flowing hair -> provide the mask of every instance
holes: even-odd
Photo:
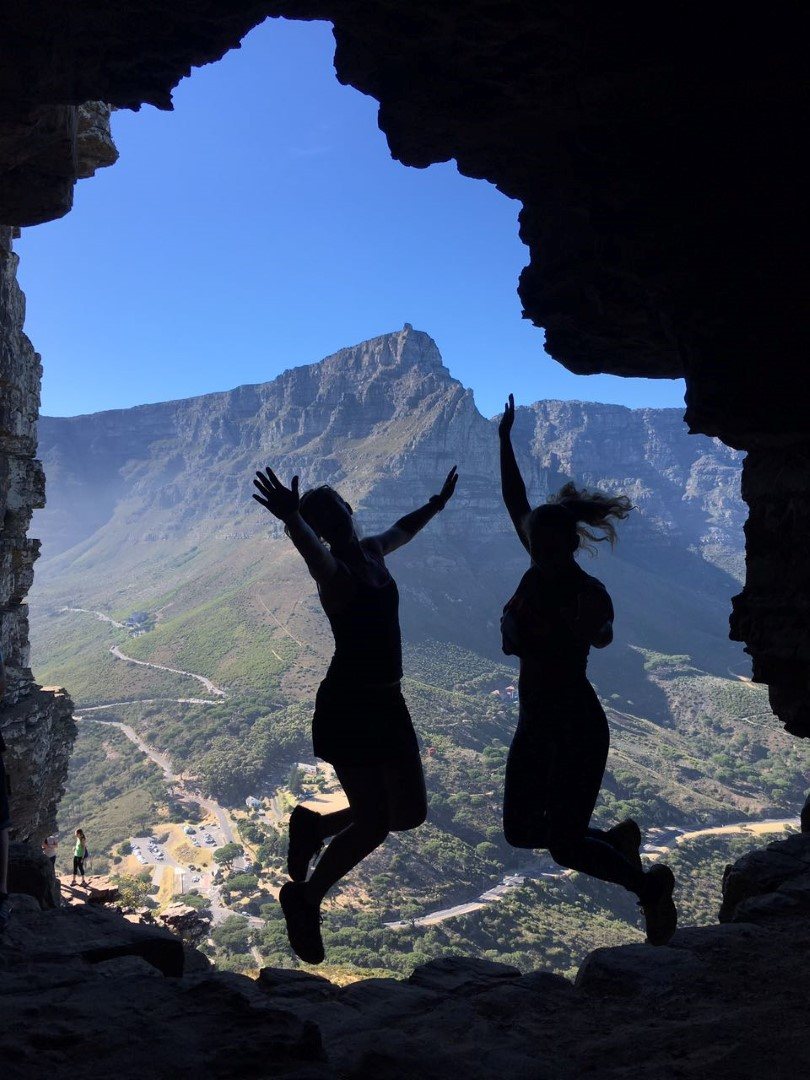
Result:
[[[592,552],[596,551],[592,544],[608,541],[612,549],[616,542],[617,534],[613,519],[620,521],[625,520],[634,508],[629,498],[625,495],[614,495],[595,490],[580,489],[572,482],[567,482],[549,501],[553,504],[562,506],[570,512],[576,521],[576,531],[580,539],[580,546]]]
[[[534,518],[539,526],[542,520],[563,511],[561,524],[569,523],[578,541],[575,546],[596,554],[595,544],[606,541],[613,547],[618,537],[614,521],[625,520],[634,508],[627,495],[612,495],[596,490],[580,489],[572,482],[568,482],[554,495],[549,498],[548,503],[531,512],[527,524],[527,532],[531,535]]]

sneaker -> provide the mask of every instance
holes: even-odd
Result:
[[[294,808],[289,818],[289,830],[287,864],[289,876],[293,882],[305,881],[311,860],[324,847],[318,826],[319,814],[299,805]]]
[[[652,895],[639,901],[646,922],[647,942],[657,946],[666,944],[672,937],[677,927],[677,910],[673,900],[675,878],[669,866],[660,863],[655,865],[644,875]]]
[[[0,903],[0,936],[7,930],[11,915],[11,907],[8,895],[4,895]]]
[[[606,831],[605,838],[610,845],[627,859],[637,871],[643,871],[640,850],[642,838],[640,829],[637,823],[631,819],[627,819],[612,828]]]
[[[311,903],[306,898],[306,884],[302,882],[287,882],[280,890],[279,901],[285,918],[290,945],[299,958],[310,964],[317,964],[323,961],[325,955],[320,930],[320,907]]]

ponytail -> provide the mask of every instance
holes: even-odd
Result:
[[[568,482],[553,496],[549,499],[549,504],[560,506],[569,512],[575,523],[575,530],[579,538],[579,546],[595,554],[594,544],[606,541],[613,547],[618,537],[613,519],[618,521],[626,519],[634,507],[626,495],[611,495],[595,490],[580,489],[572,482]]]

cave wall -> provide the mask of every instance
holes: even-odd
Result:
[[[0,522],[0,642],[6,666],[7,692],[0,715],[0,728],[8,748],[6,768],[11,781],[12,838],[39,840],[55,827],[57,804],[64,790],[69,756],[75,732],[70,700],[64,690],[36,686],[29,665],[28,610],[24,600],[33,580],[33,564],[39,553],[39,542],[26,536],[33,510],[44,505],[44,477],[40,462],[35,459],[41,368],[40,359],[22,330],[26,303],[15,278],[18,259],[11,249],[12,229],[0,225]]]
[[[801,554],[806,533],[805,493],[810,483],[809,391],[799,325],[807,246],[800,227],[804,180],[799,164],[804,74],[802,7],[793,1],[771,4],[767,11],[687,1],[672,6],[575,0],[563,5],[544,0],[409,0],[233,0],[226,6],[211,0],[91,0],[78,6],[37,0],[25,5],[0,2],[6,32],[0,42],[0,221],[27,225],[67,212],[73,186],[65,152],[80,117],[68,108],[99,98],[121,107],[171,107],[171,89],[193,66],[215,61],[267,15],[334,22],[338,78],[380,101],[379,122],[395,158],[416,168],[454,158],[463,174],[486,179],[522,204],[520,228],[530,259],[518,285],[525,316],[546,329],[549,353],[574,372],[686,378],[686,423],[748,453],[742,486],[750,508],[747,582],[734,604],[732,636],[747,643],[756,679],[770,683],[773,708],[795,734],[810,734],[810,587]]]

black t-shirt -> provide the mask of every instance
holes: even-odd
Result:
[[[575,613],[579,597],[585,594],[589,601],[604,609],[604,622],[613,621],[612,603],[605,587],[575,564],[571,569],[552,579],[542,576],[536,567],[531,567],[524,575],[515,593],[505,607],[502,623],[505,651],[521,657],[521,671],[528,667],[537,678],[553,683],[585,676],[590,642],[577,635],[563,611]]]

